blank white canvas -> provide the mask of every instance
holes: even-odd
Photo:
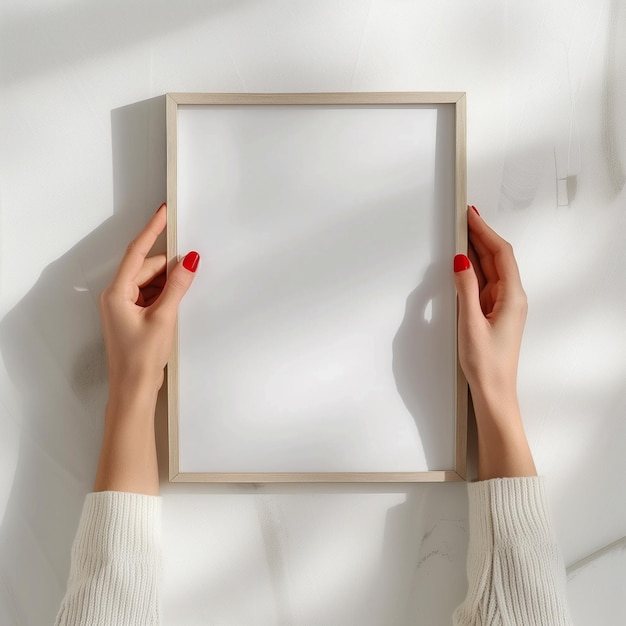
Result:
[[[177,231],[179,254],[196,249],[202,256],[195,280],[179,311],[179,451],[181,472],[406,472],[454,469],[455,415],[455,294],[450,264],[454,253],[454,107],[450,105],[214,105],[178,107]]]

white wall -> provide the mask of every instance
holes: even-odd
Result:
[[[70,547],[83,500],[95,471],[107,387],[96,302],[129,238],[165,198],[162,96],[167,91],[243,92],[437,90],[468,92],[468,198],[515,247],[531,307],[520,369],[520,398],[539,471],[547,475],[555,526],[568,565],[625,535],[626,519],[624,447],[626,442],[625,206],[626,154],[626,10],[620,1],[433,2],[409,1],[150,1],[5,0],[0,8],[0,352],[0,623],[38,625],[52,622],[65,587]],[[164,601],[166,624],[293,625],[368,626],[449,623],[452,609],[463,597],[468,510],[463,485],[270,487],[250,488],[164,485],[165,574]],[[620,545],[573,573],[570,588],[573,613],[579,625],[624,621],[626,609],[620,588],[602,583],[626,578],[626,553]]]

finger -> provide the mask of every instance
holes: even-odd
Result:
[[[482,274],[485,279],[485,283],[492,282],[496,282],[499,278],[495,265],[493,254],[479,236],[480,226],[479,221],[485,222],[475,211],[469,208],[467,217],[469,230],[469,240],[478,257],[478,265]]]
[[[125,282],[135,281],[142,267],[147,256],[159,235],[162,233],[166,225],[166,218],[165,203],[157,211],[144,228],[129,245],[117,271],[114,282],[120,281]]]
[[[198,252],[192,251],[187,254],[184,259],[175,266],[169,274],[161,295],[155,305],[158,309],[169,311],[175,313],[179,304],[192,282],[199,263],[200,258]]]
[[[464,255],[456,255],[454,259],[454,280],[458,296],[459,310],[459,319],[470,324],[476,321],[484,319],[479,299],[479,290],[477,277],[470,260]]]
[[[481,266],[479,256],[470,240],[468,247],[468,256],[470,260],[475,271],[477,277],[480,291],[482,290],[487,283],[484,273]]]
[[[521,286],[519,271],[511,245],[486,224],[486,222],[473,211],[468,212],[468,224],[472,242],[479,255],[485,276],[490,280],[492,269],[496,272],[498,278],[508,283],[512,283]],[[489,259],[489,254],[492,258],[493,267]]]
[[[165,272],[167,260],[165,253],[146,258],[136,277],[136,284],[141,288],[150,283],[157,277]]]

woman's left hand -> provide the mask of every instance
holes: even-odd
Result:
[[[147,257],[148,253],[166,226],[166,210],[163,204],[141,232],[129,245],[112,282],[100,295],[100,310],[107,356],[110,392],[132,386],[147,385],[157,391],[163,383],[164,370],[172,349],[174,332],[179,304],[192,282],[199,260],[198,252],[189,252],[169,273],[167,280],[165,275],[167,259],[164,254]]]

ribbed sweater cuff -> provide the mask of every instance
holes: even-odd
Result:
[[[454,625],[461,626],[484,624],[498,624],[504,626],[565,626],[570,624],[565,598],[565,585],[564,570],[556,542],[554,542],[543,478],[538,477],[495,479],[468,484],[470,513],[470,534],[467,565],[469,585],[467,597],[454,613]]]
[[[156,626],[159,622],[159,582],[161,553],[161,497],[119,492],[99,492],[87,494],[72,550],[72,558],[67,590],[56,621],[57,626]]]
[[[499,478],[468,484],[470,515],[470,526],[481,545],[511,545],[529,542],[533,544],[549,542],[553,540],[548,506],[543,477],[520,477],[518,478]]]
[[[74,543],[74,550],[80,553],[87,553],[92,557],[110,558],[122,556],[127,557],[138,557],[142,554],[150,557],[161,550],[161,497],[121,492],[106,491],[92,493],[86,496],[81,519]]]

